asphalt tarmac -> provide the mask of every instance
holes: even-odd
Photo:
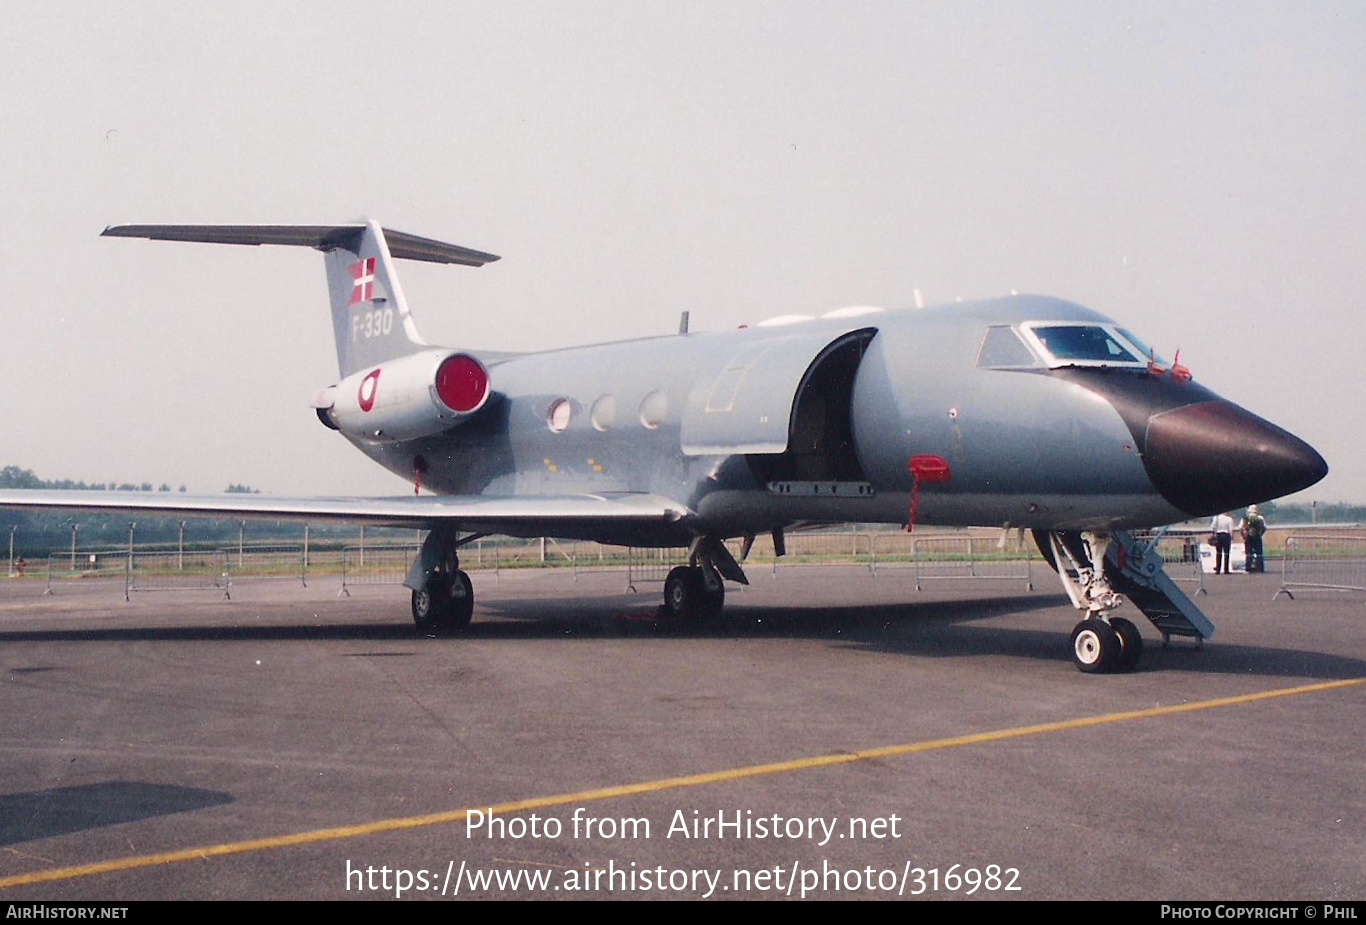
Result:
[[[1169,649],[1138,614],[1147,649],[1136,674],[1085,676],[1072,665],[1067,638],[1077,618],[1050,576],[1032,593],[1011,582],[914,586],[907,574],[832,567],[793,567],[730,595],[721,622],[681,626],[660,617],[658,583],[628,594],[622,572],[574,576],[565,571],[475,572],[476,622],[459,638],[417,637],[402,587],[365,587],[342,599],[328,581],[241,583],[229,602],[213,592],[143,592],[124,603],[122,583],[70,582],[45,597],[41,578],[0,582],[0,900],[587,898],[864,898],[1362,900],[1366,885],[1366,594],[1306,591],[1272,602],[1277,575],[1211,577],[1200,603],[1219,629],[1203,648],[1176,640]]]

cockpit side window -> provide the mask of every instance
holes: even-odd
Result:
[[[982,343],[977,360],[977,367],[982,368],[1016,368],[1037,366],[1038,362],[1033,354],[1015,331],[1009,325],[994,325],[989,327]]]
[[[1125,337],[1131,344],[1139,350],[1143,358],[1150,358],[1159,364],[1164,365],[1169,365],[1164,357],[1158,354],[1145,342],[1134,334],[1129,330],[1124,328],[1118,328],[1119,333]]]
[[[1126,336],[1110,325],[1069,323],[1031,322],[1024,325],[1027,339],[1040,349],[1051,366],[1084,365],[1107,366],[1146,366],[1147,356],[1140,358]]]

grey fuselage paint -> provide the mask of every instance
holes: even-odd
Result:
[[[347,438],[378,463],[412,481],[416,458],[426,463],[420,485],[438,493],[498,496],[649,493],[678,502],[694,513],[665,528],[598,527],[589,538],[640,545],[677,545],[698,534],[725,536],[764,532],[802,522],[906,523],[911,491],[910,456],[935,455],[948,462],[950,479],[918,491],[917,524],[1012,526],[1047,530],[1126,529],[1176,522],[1191,516],[1199,503],[1184,497],[1181,508],[1155,486],[1143,459],[1143,395],[1160,394],[1153,415],[1171,407],[1185,387],[1193,402],[1219,398],[1190,382],[1170,381],[1158,389],[1126,386],[1152,374],[1133,369],[1088,368],[1083,376],[1065,375],[1040,363],[1028,368],[983,368],[976,361],[989,326],[1040,320],[1113,323],[1090,309],[1052,297],[1016,297],[725,331],[677,335],[516,355],[464,350],[486,363],[493,393],[486,407],[458,426],[428,438],[401,443]],[[819,473],[824,464],[832,478],[810,478],[808,493],[777,494],[768,480],[773,472]],[[811,375],[821,356],[840,357],[832,375]],[[860,475],[858,495],[834,489],[833,484]],[[788,457],[807,452],[800,466]],[[1138,396],[1117,402],[1114,392]],[[812,447],[793,446],[795,436]]]

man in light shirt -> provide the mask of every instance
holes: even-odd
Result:
[[[1214,548],[1216,560],[1215,574],[1231,574],[1230,562],[1231,538],[1234,527],[1233,520],[1230,513],[1226,512],[1215,516],[1211,522],[1212,544]]]

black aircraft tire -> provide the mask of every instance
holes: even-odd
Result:
[[[463,590],[463,596],[458,597],[451,595],[445,627],[452,631],[459,631],[467,628],[472,619],[474,604],[474,593],[471,581],[467,573],[462,570],[456,572],[456,579]]]
[[[443,603],[449,599],[449,592],[444,580],[434,575],[424,588],[412,591],[411,606],[414,622],[419,631],[426,633],[434,632],[444,622]]]
[[[1118,634],[1105,621],[1092,617],[1078,623],[1071,634],[1072,653],[1075,665],[1084,673],[1105,673],[1113,671],[1121,655],[1121,644]]]
[[[716,590],[708,589],[702,580],[703,588],[702,606],[698,617],[703,620],[712,620],[719,617],[724,607],[725,597],[725,586],[718,577]],[[699,573],[699,580],[703,579]]]
[[[667,612],[674,618],[690,620],[702,617],[705,612],[705,588],[700,568],[686,566],[677,566],[670,571],[666,579],[664,590],[664,602]]]
[[[1120,641],[1121,647],[1121,652],[1116,665],[1116,670],[1122,672],[1134,671],[1137,667],[1143,650],[1143,642],[1142,637],[1137,627],[1133,622],[1121,617],[1110,618],[1109,623],[1116,633]]]

